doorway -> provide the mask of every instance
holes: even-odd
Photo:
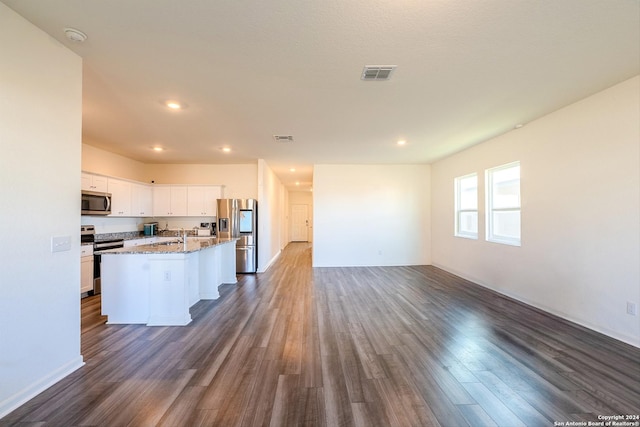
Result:
[[[308,234],[309,228],[309,212],[308,205],[304,204],[291,204],[291,242],[308,242],[309,238]]]

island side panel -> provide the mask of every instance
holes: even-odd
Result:
[[[189,264],[187,273],[188,279],[188,291],[189,299],[188,303],[189,307],[193,306],[196,303],[201,299],[199,290],[200,286],[199,284],[201,279],[200,276],[200,258],[201,260],[200,251],[192,253],[190,253],[188,255]]]
[[[220,265],[219,246],[211,246],[211,247],[204,249],[199,252],[200,257],[199,264],[199,295],[200,299],[219,299],[219,294],[218,287],[220,284]]]
[[[149,264],[147,260],[147,255],[129,255],[125,256],[105,253],[101,258],[102,266],[101,271],[102,293],[102,314],[107,316],[107,324],[147,324],[149,317]]]
[[[149,255],[150,274],[149,285],[149,326],[184,326],[192,321],[189,311],[189,254],[162,254],[160,255]]]
[[[236,269],[236,245],[237,241],[233,241],[218,246],[220,251],[221,263],[221,269],[220,276],[221,283],[228,284],[237,284]]]

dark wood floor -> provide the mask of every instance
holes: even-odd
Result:
[[[192,308],[193,323],[185,327],[158,327],[106,325],[99,315],[99,297],[86,298],[82,304],[82,352],[87,365],[0,420],[0,425],[198,426],[202,425],[343,426],[553,426],[555,422],[598,420],[598,415],[640,415],[640,350],[582,328],[513,301],[433,267],[312,268],[309,244],[290,244],[267,273],[241,276],[238,285],[223,285],[219,301],[201,301]]]

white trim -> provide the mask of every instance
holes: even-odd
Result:
[[[256,273],[262,273],[266,272],[275,261],[280,255],[282,251],[283,250],[279,250],[271,260],[265,265],[261,268],[257,269]]]
[[[486,288],[495,292],[530,306],[561,318],[565,320],[617,340],[635,347],[640,348],[640,337],[632,335],[625,334],[587,322],[578,319],[565,312],[548,307],[548,306],[531,301],[516,294],[510,293],[494,287],[475,278],[468,276],[437,263],[432,263],[433,266],[455,275],[484,288]]]
[[[85,365],[81,355],[44,377],[33,383],[26,388],[11,396],[0,403],[0,418],[5,416],[25,403],[78,369]]]
[[[478,220],[479,216],[478,207],[478,174],[474,172],[472,173],[454,178],[454,236],[459,237],[476,240],[478,239],[478,231],[475,233],[460,231],[460,214],[464,212],[473,213],[475,212],[476,216],[476,230],[479,230],[479,225]],[[461,191],[460,185],[462,181],[470,178],[475,178],[476,205],[476,209],[460,209]]]
[[[493,220],[493,212],[517,211],[521,219],[521,197],[520,193],[521,185],[521,168],[520,161],[515,161],[509,163],[486,169],[485,174],[485,238],[487,242],[510,245],[520,247],[522,238],[521,227],[520,228],[519,238],[513,238],[501,236],[495,236],[493,231],[494,227]],[[519,167],[518,182],[518,206],[503,208],[493,208],[493,173],[503,170],[509,169],[515,167]]]

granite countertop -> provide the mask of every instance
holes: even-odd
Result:
[[[129,247],[113,249],[102,251],[96,251],[95,254],[166,254],[189,253],[199,251],[211,247],[234,242],[240,239],[236,238],[199,237],[191,237],[187,238],[187,244],[185,248],[184,243],[178,242],[178,236],[175,241],[165,242],[160,242]]]
[[[98,242],[119,239],[127,240],[142,239],[160,237],[175,237],[176,239],[180,236],[182,232],[186,231],[188,236],[193,237],[197,237],[197,231],[192,229],[185,230],[167,230],[159,231],[157,235],[144,235],[142,231],[123,232],[105,233],[95,234],[95,241]]]

